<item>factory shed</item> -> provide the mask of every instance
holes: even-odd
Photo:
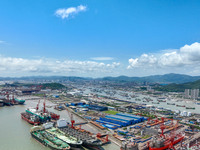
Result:
[[[127,117],[131,118],[136,119],[140,122],[142,122],[146,120],[146,118],[139,116],[130,114],[122,113],[117,113],[116,115]]]
[[[129,124],[127,125],[131,125],[139,122],[138,121],[138,120],[133,118],[123,117],[125,116],[113,115],[109,115],[105,116],[105,118],[109,118],[118,120],[127,122]]]
[[[128,126],[128,123],[124,121],[114,119],[108,118],[104,117],[106,118],[103,117],[101,117],[98,119],[106,122],[109,122],[115,124],[117,124],[121,126]]]

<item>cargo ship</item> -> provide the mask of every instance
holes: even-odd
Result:
[[[22,118],[31,124],[37,124],[46,123],[44,122],[51,121],[51,119],[53,119],[58,120],[60,117],[61,116],[54,113],[48,112],[45,107],[45,100],[43,104],[44,105],[43,110],[39,110],[41,111],[37,110],[39,109],[39,105],[40,101],[39,101],[36,108],[27,108],[25,112],[26,113],[21,113]],[[37,118],[39,119],[35,122],[37,123],[34,123],[34,121],[29,119],[31,118],[29,117],[34,118],[31,116],[35,116],[35,118]],[[39,123],[38,122],[39,120]]]
[[[29,123],[33,125],[39,125],[40,124],[40,120],[38,116],[32,115],[28,113],[24,112],[21,113],[21,118],[28,122]]]
[[[33,126],[35,127],[32,127],[30,132],[33,138],[34,138],[41,143],[46,146],[50,148],[50,149],[57,150],[66,150],[70,149],[70,147],[67,143],[52,135],[47,132],[43,129],[40,128],[42,127],[37,126]]]
[[[67,143],[71,146],[73,147],[77,147],[81,146],[83,142],[77,138],[74,137],[70,135],[65,133],[59,129],[57,128],[52,127],[52,128],[46,130],[47,133],[49,133],[63,141]]]
[[[91,135],[93,134],[83,129],[78,128],[80,129],[76,128],[78,127],[72,128],[68,126],[64,126],[66,127],[58,128],[65,133],[74,137],[77,138],[81,139],[83,141],[83,145],[86,146],[101,146],[103,143],[97,138]]]
[[[25,103],[25,100],[22,100],[15,98],[14,101],[19,104],[22,105]]]
[[[160,138],[162,137],[156,138],[154,136],[153,140],[149,145],[149,150],[165,150],[169,148],[173,148],[173,144],[174,145],[178,143],[184,139],[184,134],[180,133],[179,134],[175,134],[177,135],[171,137],[169,136],[168,138],[164,137]]]

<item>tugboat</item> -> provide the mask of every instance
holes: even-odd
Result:
[[[47,132],[39,126],[35,126],[33,127],[32,127],[30,132],[33,138],[34,138],[41,143],[46,146],[50,148],[50,149],[57,150],[66,150],[70,149],[70,147],[67,143],[52,135]]]

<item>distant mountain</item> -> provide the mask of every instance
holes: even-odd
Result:
[[[91,81],[95,80],[100,81],[106,81],[122,83],[131,82],[141,83],[145,82],[152,83],[168,84],[173,83],[183,83],[190,82],[198,80],[200,80],[200,76],[192,76],[180,74],[176,74],[172,73],[170,74],[160,75],[156,75],[141,77],[130,77],[126,76],[112,77],[94,78],[77,77],[73,76],[34,76],[14,78],[6,77],[0,77],[0,80],[12,80],[16,81],[20,80],[35,81],[57,81],[55,82],[62,81],[70,81],[74,82],[81,81]]]
[[[185,89],[200,89],[200,80],[196,80],[198,81],[184,83],[182,84],[175,84],[175,83],[163,86],[157,87],[156,90],[171,92],[184,92]]]
[[[192,76],[180,74],[176,74],[172,73],[171,74],[159,75],[155,75],[143,77],[129,77],[125,76],[113,77],[107,77],[101,78],[101,80],[108,81],[125,82],[142,82],[159,83],[163,83],[167,84],[172,83],[182,83],[195,81],[200,79],[200,76]]]

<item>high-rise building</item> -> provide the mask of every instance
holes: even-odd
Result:
[[[184,95],[185,93],[185,98],[190,98],[190,89],[185,89]]]
[[[199,95],[199,89],[191,89],[191,98],[193,99],[197,99]]]

